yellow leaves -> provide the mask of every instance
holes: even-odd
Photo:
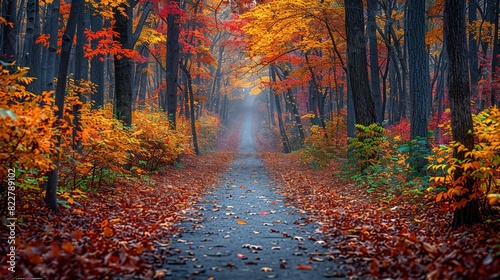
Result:
[[[487,195],[488,203],[492,205],[500,202],[500,194],[489,194]]]
[[[142,30],[141,31],[138,41],[139,44],[142,44],[152,46],[159,44],[162,44],[166,42],[166,36],[163,34],[154,29],[149,27],[150,26],[144,26]]]
[[[244,25],[243,30],[249,37],[247,44],[250,57],[271,57],[286,52],[296,46],[303,50],[308,50],[314,48],[323,47],[329,52],[332,48],[331,39],[325,40],[328,36],[325,23],[327,20],[330,25],[339,22],[343,22],[343,14],[338,12],[336,7],[330,5],[333,1],[324,1],[328,3],[321,3],[320,1],[304,0],[281,0],[260,4],[250,11],[242,15],[241,19],[248,23]]]

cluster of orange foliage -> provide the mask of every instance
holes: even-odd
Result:
[[[192,153],[189,125],[189,120],[180,120],[178,131],[169,129],[169,122],[165,113],[152,106],[145,106],[134,112],[134,123],[132,127],[125,127],[123,123],[113,117],[112,106],[109,104],[100,109],[92,109],[91,104],[81,102],[82,97],[93,93],[93,85],[84,81],[70,81],[66,98],[63,121],[56,123],[54,112],[54,101],[52,91],[38,95],[28,92],[25,87],[32,79],[24,77],[28,69],[20,69],[13,74],[6,70],[2,70],[0,77],[1,98],[0,105],[0,121],[2,146],[0,175],[6,176],[7,168],[16,168],[18,185],[22,187],[39,189],[47,172],[51,170],[55,159],[60,160],[60,178],[61,194],[66,194],[65,189],[83,188],[85,190],[113,182],[120,176],[131,174],[142,176],[163,166],[174,163],[181,155]],[[197,123],[201,147],[208,147],[219,131],[220,123],[216,116],[205,116]],[[74,114],[74,107],[79,107],[77,121]],[[56,148],[60,138],[60,148]]]

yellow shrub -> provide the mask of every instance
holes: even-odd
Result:
[[[196,125],[198,140],[198,145],[200,149],[207,150],[213,147],[221,127],[221,123],[217,115],[203,115],[196,121]]]
[[[140,147],[135,151],[137,155],[137,162],[139,166],[142,166],[146,169],[151,171],[156,170],[159,166],[175,162],[181,154],[190,152],[189,139],[178,131],[169,129],[169,122],[166,113],[163,112],[150,106],[146,106],[142,110],[138,110],[134,112],[133,118],[135,129],[134,135],[140,140]]]

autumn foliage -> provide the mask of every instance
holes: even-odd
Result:
[[[25,77],[28,69],[20,69],[15,73],[11,73],[7,70],[0,67],[0,151],[0,176],[6,177],[8,168],[16,167],[20,185],[28,188],[40,183],[39,178],[54,167],[52,163],[53,157],[57,155],[56,140],[61,134],[61,130],[56,125],[56,120],[53,109],[54,101],[52,97],[52,92],[45,92],[39,96],[27,91],[25,85],[33,79]]]

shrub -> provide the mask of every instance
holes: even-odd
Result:
[[[174,163],[182,153],[191,153],[190,144],[190,139],[180,132],[172,129],[171,131],[167,114],[151,106],[146,106],[134,112],[133,118],[135,129],[134,134],[138,139],[140,143],[139,148],[135,150],[136,158],[135,165],[150,171],[156,171],[160,166]]]
[[[20,68],[15,73],[11,73],[0,66],[0,176],[6,178],[8,169],[15,168],[17,172],[16,185],[25,188],[38,188],[42,180],[43,175],[54,168],[52,161],[58,154],[56,147],[56,142],[60,134],[60,129],[64,126],[56,126],[56,117],[52,108],[54,101],[52,97],[52,92],[47,92],[37,95],[27,91],[25,87],[32,79],[25,77],[28,68]]]
[[[346,126],[345,117],[336,117],[331,121],[326,122],[326,130],[316,125],[312,126],[310,130],[310,133],[306,138],[304,142],[304,146],[300,151],[301,161],[314,167],[323,167],[329,165],[333,159],[340,157],[344,157],[346,153],[345,145],[346,143]]]
[[[476,143],[472,150],[468,150],[463,144],[452,141],[447,145],[441,145],[433,149],[434,155],[428,158],[434,162],[429,165],[429,169],[435,174],[430,179],[439,187],[445,187],[444,191],[438,193],[436,197],[436,201],[446,200],[451,201],[450,206],[451,211],[464,206],[469,201],[473,199],[478,199],[482,202],[483,208],[488,208],[487,197],[493,203],[498,201],[500,191],[499,186],[500,180],[499,176],[500,172],[500,110],[496,107],[492,107],[481,112],[473,116],[474,128]],[[471,189],[467,188],[465,183],[469,178],[475,182]],[[457,159],[454,154],[464,152],[464,160]],[[456,170],[462,170],[462,175],[456,178],[452,177]],[[448,122],[444,125],[448,132],[451,133],[451,124]]]

